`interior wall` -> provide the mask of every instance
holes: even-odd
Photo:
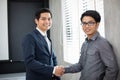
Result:
[[[105,35],[108,40],[112,45],[116,54],[117,60],[119,65],[119,69],[120,71],[120,48],[119,50],[120,46],[120,40],[119,42],[120,38],[120,30],[119,32],[120,28],[120,0],[104,0],[104,10],[105,14],[104,12],[105,18]],[[119,80],[120,80],[120,73],[119,71],[118,79]]]

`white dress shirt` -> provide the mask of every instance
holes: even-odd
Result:
[[[50,53],[51,51],[51,43],[47,36],[47,35],[46,31],[45,33],[42,31],[37,27],[36,28],[44,37],[48,45],[49,51]]]

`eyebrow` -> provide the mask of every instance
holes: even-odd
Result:
[[[97,22],[92,20],[91,20],[89,21],[81,21],[84,22]]]

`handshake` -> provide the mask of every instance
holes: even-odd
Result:
[[[54,68],[55,72],[54,70],[54,75],[59,77],[63,75],[65,71],[65,68],[62,66],[55,66]]]

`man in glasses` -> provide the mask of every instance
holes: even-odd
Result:
[[[98,29],[100,22],[101,18],[99,13],[97,11],[91,10],[87,10],[89,11],[84,12],[81,17],[82,27],[83,30],[87,36],[87,39],[86,37],[85,41],[82,46],[81,51],[81,55],[78,63],[72,65],[68,67],[65,67],[65,73],[73,73],[80,72],[81,70],[81,75],[80,80],[117,80],[118,69],[118,65],[115,57],[115,54],[111,45],[108,41],[101,36],[100,35],[98,31]]]

